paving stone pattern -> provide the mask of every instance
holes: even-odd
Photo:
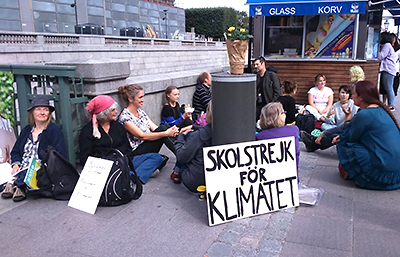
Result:
[[[336,257],[398,257],[400,252],[400,207],[399,203],[400,191],[375,191],[359,189],[352,181],[345,181],[340,178],[337,169],[338,160],[334,147],[327,150],[308,153],[301,142],[301,154],[299,166],[300,181],[308,186],[323,189],[324,193],[319,205],[315,207],[299,207],[273,213],[255,216],[211,227],[208,226],[206,202],[198,200],[197,195],[191,194],[181,185],[174,185],[168,177],[174,166],[175,157],[163,147],[162,152],[170,156],[170,160],[158,177],[149,180],[144,187],[144,193],[140,199],[125,205],[111,208],[99,207],[94,216],[68,207],[66,202],[49,199],[29,199],[20,203],[14,203],[10,200],[0,199],[0,230],[4,232],[0,245],[0,256],[136,256],[206,256],[210,257],[227,256]],[[395,117],[399,119],[400,111],[395,111]]]

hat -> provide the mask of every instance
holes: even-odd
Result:
[[[26,110],[29,111],[34,108],[40,106],[47,107],[51,110],[49,111],[52,112],[55,110],[54,106],[50,105],[48,97],[47,97],[44,95],[36,95],[31,102],[31,107],[30,107]]]
[[[98,124],[97,120],[96,115],[97,114],[105,110],[114,104],[115,101],[109,96],[107,95],[99,95],[94,98],[90,101],[86,107],[87,110],[89,114],[89,120],[92,120],[93,130],[93,136],[96,138],[100,139],[101,135],[98,129]]]
[[[87,110],[89,114],[89,119],[92,119],[92,116],[99,113],[108,108],[115,102],[110,96],[106,95],[101,95],[97,96],[90,101],[86,107]]]

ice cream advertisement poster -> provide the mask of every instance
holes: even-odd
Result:
[[[306,50],[305,55],[310,58],[351,58],[352,53],[354,30],[354,22],[355,14],[341,14],[339,15],[321,15],[312,17],[307,23],[306,27],[308,32],[306,36]]]

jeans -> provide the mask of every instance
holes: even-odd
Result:
[[[395,76],[385,71],[383,71],[381,72],[381,76],[380,78],[382,82],[381,85],[383,85],[388,97],[388,105],[391,106],[395,106],[395,96],[393,87],[394,79]]]
[[[321,130],[325,131],[326,130],[330,130],[328,129],[334,128],[338,125],[335,124],[325,123],[322,123],[321,128]]]
[[[146,183],[150,177],[153,172],[160,166],[163,160],[163,159],[160,154],[156,153],[146,153],[148,154],[137,155],[133,157],[132,163],[139,178],[143,183]]]

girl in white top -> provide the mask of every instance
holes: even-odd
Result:
[[[334,93],[331,88],[325,86],[326,84],[326,77],[322,74],[318,74],[315,78],[316,87],[311,88],[308,92],[308,102],[310,104],[306,106],[306,110],[310,112],[314,116],[317,121],[325,119],[320,117],[326,117],[333,103],[333,95]]]

